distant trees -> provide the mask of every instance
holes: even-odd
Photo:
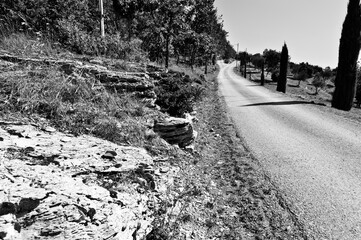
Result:
[[[288,51],[286,43],[285,43],[282,48],[281,56],[280,61],[280,71],[278,80],[277,85],[277,91],[285,93],[286,91],[287,76],[288,66],[288,60],[289,58]]]
[[[360,0],[350,0],[348,4],[348,8],[346,17],[344,22],[341,35],[339,51],[339,57],[338,68],[336,77],[335,82],[335,90],[333,96],[332,103],[332,107],[342,110],[349,111],[352,107],[355,94],[356,75],[357,67],[357,61],[360,49],[360,44],[361,36],[360,38],[361,26],[361,19]]]
[[[240,60],[241,64],[240,65],[240,72],[243,72],[243,77],[246,78],[247,74],[247,63],[250,61],[251,57],[250,59],[250,54],[249,54],[245,51],[243,52],[239,52],[237,56],[237,59]]]
[[[267,65],[267,71],[269,72],[273,72],[278,68],[280,61],[281,57],[281,53],[275,50],[271,50],[265,49],[263,53],[263,56],[265,60],[265,64]]]

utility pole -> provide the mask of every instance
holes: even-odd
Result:
[[[105,36],[104,23],[104,13],[103,4],[103,0],[99,0],[100,16],[100,25],[101,33],[101,37],[104,37]]]

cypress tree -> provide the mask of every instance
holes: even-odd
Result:
[[[332,103],[332,107],[342,110],[349,111],[352,107],[353,102],[355,94],[355,90],[357,70],[357,61],[359,53],[360,47],[360,43],[361,19],[360,0],[350,0],[348,5],[348,9],[346,17],[343,25],[340,42],[339,51],[339,57],[338,68],[336,77],[335,82],[335,90],[333,96]]]
[[[285,93],[286,91],[287,76],[288,62],[288,51],[286,43],[284,43],[284,45],[282,49],[280,63],[280,71],[279,78],[277,84],[277,91]]]

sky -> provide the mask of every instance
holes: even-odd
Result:
[[[286,42],[291,60],[296,63],[305,62],[323,67],[329,66],[333,68],[337,67],[338,59],[339,40],[341,36],[342,25],[347,12],[348,0],[215,0],[215,5],[224,22],[224,28],[228,33],[228,39],[237,51],[237,43],[240,51],[246,51],[252,54],[261,53],[266,49],[270,49],[281,51],[284,42]]]

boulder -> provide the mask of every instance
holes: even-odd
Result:
[[[160,121],[155,121],[153,129],[154,129],[154,132],[158,133],[161,138],[165,139],[168,143],[173,144],[178,144],[181,148],[192,144],[196,137],[196,133],[193,129],[192,123],[189,119],[171,117]]]

